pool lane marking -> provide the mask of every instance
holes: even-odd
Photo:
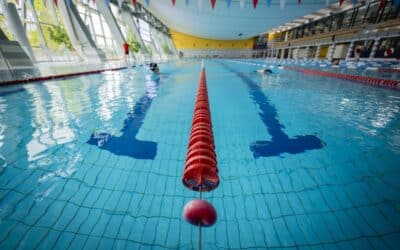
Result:
[[[262,121],[266,127],[268,132],[272,136],[272,141],[256,141],[250,144],[250,150],[252,151],[255,158],[264,157],[278,156],[283,153],[297,154],[302,153],[308,150],[320,149],[324,147],[325,143],[316,136],[314,135],[300,135],[290,138],[283,130],[284,126],[279,122],[277,111],[263,92],[258,84],[241,72],[235,70],[222,62],[218,62],[221,64],[228,70],[238,76],[247,86],[251,97],[258,106],[260,110],[259,115]]]
[[[136,139],[136,136],[143,123],[145,116],[151,105],[153,99],[156,95],[159,85],[160,78],[159,77],[146,82],[146,92],[135,104],[132,110],[127,114],[128,116],[124,121],[124,125],[120,132],[122,132],[121,136],[115,136],[105,132],[97,133],[93,133],[87,143],[98,147],[103,150],[106,150],[116,155],[128,156],[137,159],[154,159],[157,153],[157,143],[152,141],[143,141]]]

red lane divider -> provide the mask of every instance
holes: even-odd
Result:
[[[218,187],[219,181],[215,149],[211,120],[206,81],[205,69],[202,67],[200,77],[199,84],[192,123],[192,127],[190,135],[183,177],[182,181],[185,186],[192,190],[201,192],[206,191],[210,191]]]
[[[290,70],[298,71],[304,73],[304,74],[317,75],[329,77],[336,78],[364,83],[375,85],[393,87],[400,86],[400,80],[383,79],[381,78],[352,75],[338,73],[306,69],[302,68],[292,67],[285,66],[284,68]]]
[[[211,226],[217,221],[217,212],[211,203],[201,199],[202,192],[206,191],[210,191],[216,188],[219,184],[219,179],[213,134],[207,88],[205,71],[203,63],[202,64],[198,90],[195,105],[191,131],[188,146],[182,182],[189,189],[200,192],[200,199],[196,199],[189,201],[184,207],[183,212],[183,216],[189,223],[199,227],[199,232],[198,249],[201,249],[201,228]]]
[[[400,69],[398,68],[378,68],[378,71],[381,72],[400,72]]]
[[[57,75],[43,76],[39,77],[35,77],[24,79],[11,80],[9,81],[0,82],[0,87],[3,86],[17,84],[31,83],[32,82],[45,81],[71,77],[84,75],[97,74],[107,71],[115,71],[125,69],[128,67],[117,67],[119,68],[115,68],[96,70],[88,71],[72,73],[69,73]]]

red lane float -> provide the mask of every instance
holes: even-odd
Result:
[[[216,211],[212,205],[208,202],[203,200],[195,199],[196,200],[192,200],[185,205],[183,213],[184,218],[191,224],[194,225],[198,226],[198,225],[206,227],[212,226],[216,221],[217,217],[217,215]]]
[[[378,71],[381,72],[400,72],[400,68],[378,68]]]
[[[298,71],[305,74],[316,75],[328,77],[354,81],[365,83],[373,85],[386,86],[393,87],[400,86],[400,80],[383,79],[374,77],[370,77],[353,75],[342,74],[338,73],[307,69],[294,67],[289,67],[285,66],[284,68],[290,70]]]
[[[0,86],[12,85],[17,84],[21,84],[35,82],[60,79],[72,77],[77,76],[94,74],[98,74],[107,71],[115,71],[125,69],[128,67],[117,67],[119,68],[114,68],[97,70],[80,72],[63,74],[57,75],[45,76],[28,78],[24,79],[20,79],[0,82]]]
[[[192,200],[185,205],[183,212],[184,219],[190,223],[199,227],[199,249],[201,249],[201,227],[208,227],[213,225],[216,221],[217,217],[217,213],[214,207],[208,202],[201,199],[202,192],[214,190],[219,184],[218,171],[212,127],[210,110],[207,90],[205,70],[202,62],[198,91],[196,97],[194,112],[186,157],[182,182],[189,189],[200,192],[200,199]]]
[[[210,191],[214,189],[219,185],[219,181],[215,149],[211,120],[206,81],[205,69],[202,67],[200,76],[198,92],[197,93],[192,123],[192,127],[189,139],[187,154],[182,181],[186,187],[192,190],[201,192],[206,191]]]

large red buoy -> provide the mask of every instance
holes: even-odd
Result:
[[[217,214],[215,208],[208,202],[204,200],[197,199],[193,200],[192,200],[185,205],[183,212],[183,217],[190,223],[194,225],[206,227],[212,226],[216,221],[217,217]]]

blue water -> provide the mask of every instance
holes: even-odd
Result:
[[[183,206],[199,194],[184,187],[181,181],[200,68],[199,61],[182,61],[160,65],[162,74],[157,79],[142,67],[57,81],[0,88],[0,249],[192,249],[197,247],[198,230],[181,218]],[[400,91],[282,70],[270,76],[254,73],[256,66],[221,60],[205,62],[220,181],[219,188],[202,196],[214,205],[218,213],[217,224],[202,230],[203,249],[262,249],[268,248],[300,249],[397,249],[400,241]]]

